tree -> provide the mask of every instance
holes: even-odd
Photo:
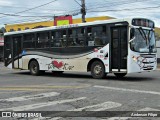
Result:
[[[0,27],[0,32],[5,33],[6,31],[6,30],[3,26],[1,29]]]

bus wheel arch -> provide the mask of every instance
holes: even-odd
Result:
[[[104,64],[100,59],[96,58],[94,59],[93,59],[89,62],[87,67],[87,71],[91,71],[91,74],[93,78],[100,79],[105,77],[106,76],[105,69],[105,65]],[[100,69],[100,71],[95,70],[97,69]]]
[[[36,76],[40,75],[41,72],[40,69],[38,61],[36,59],[32,59],[29,61],[28,68],[29,69],[31,74]]]

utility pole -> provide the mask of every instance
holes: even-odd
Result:
[[[85,4],[85,0],[81,0],[82,7],[81,5],[82,8],[81,9],[82,18],[82,22],[85,23],[86,22],[85,19],[86,11]]]

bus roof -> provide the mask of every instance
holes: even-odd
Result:
[[[130,23],[132,19],[135,19],[133,18],[127,18],[125,19],[116,19],[106,20],[96,21],[84,23],[75,24],[71,24],[62,26],[58,26],[46,27],[42,28],[30,29],[20,31],[6,32],[4,35],[4,36],[18,34],[30,33],[35,32],[47,31],[57,29],[68,28],[72,28],[76,27],[80,26],[78,27],[83,26],[93,25],[100,24],[109,23],[128,22]],[[147,19],[145,18],[139,18],[142,19]]]

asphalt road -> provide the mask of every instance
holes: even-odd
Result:
[[[114,75],[110,74],[104,79],[93,79],[89,73],[66,73],[59,75],[48,72],[41,76],[33,76],[27,71],[23,71],[11,70],[4,67],[2,63],[0,63],[0,111],[63,111],[64,114],[66,110],[67,111],[117,111],[117,113],[120,111],[160,111],[160,71],[159,71],[131,74],[128,75],[122,79],[117,79]],[[90,120],[101,120],[105,119],[112,120],[127,120],[125,119],[141,120],[145,119],[148,120],[152,120],[154,119],[159,120],[160,118],[146,117],[136,117],[132,118],[129,116],[125,116],[125,112],[123,117],[87,117],[67,117],[69,118],[55,117],[51,119],[53,120],[62,119],[81,120],[85,119]],[[47,119],[43,117],[39,119]],[[2,118],[7,120],[10,118]],[[40,118],[34,118],[34,120],[38,119]]]

